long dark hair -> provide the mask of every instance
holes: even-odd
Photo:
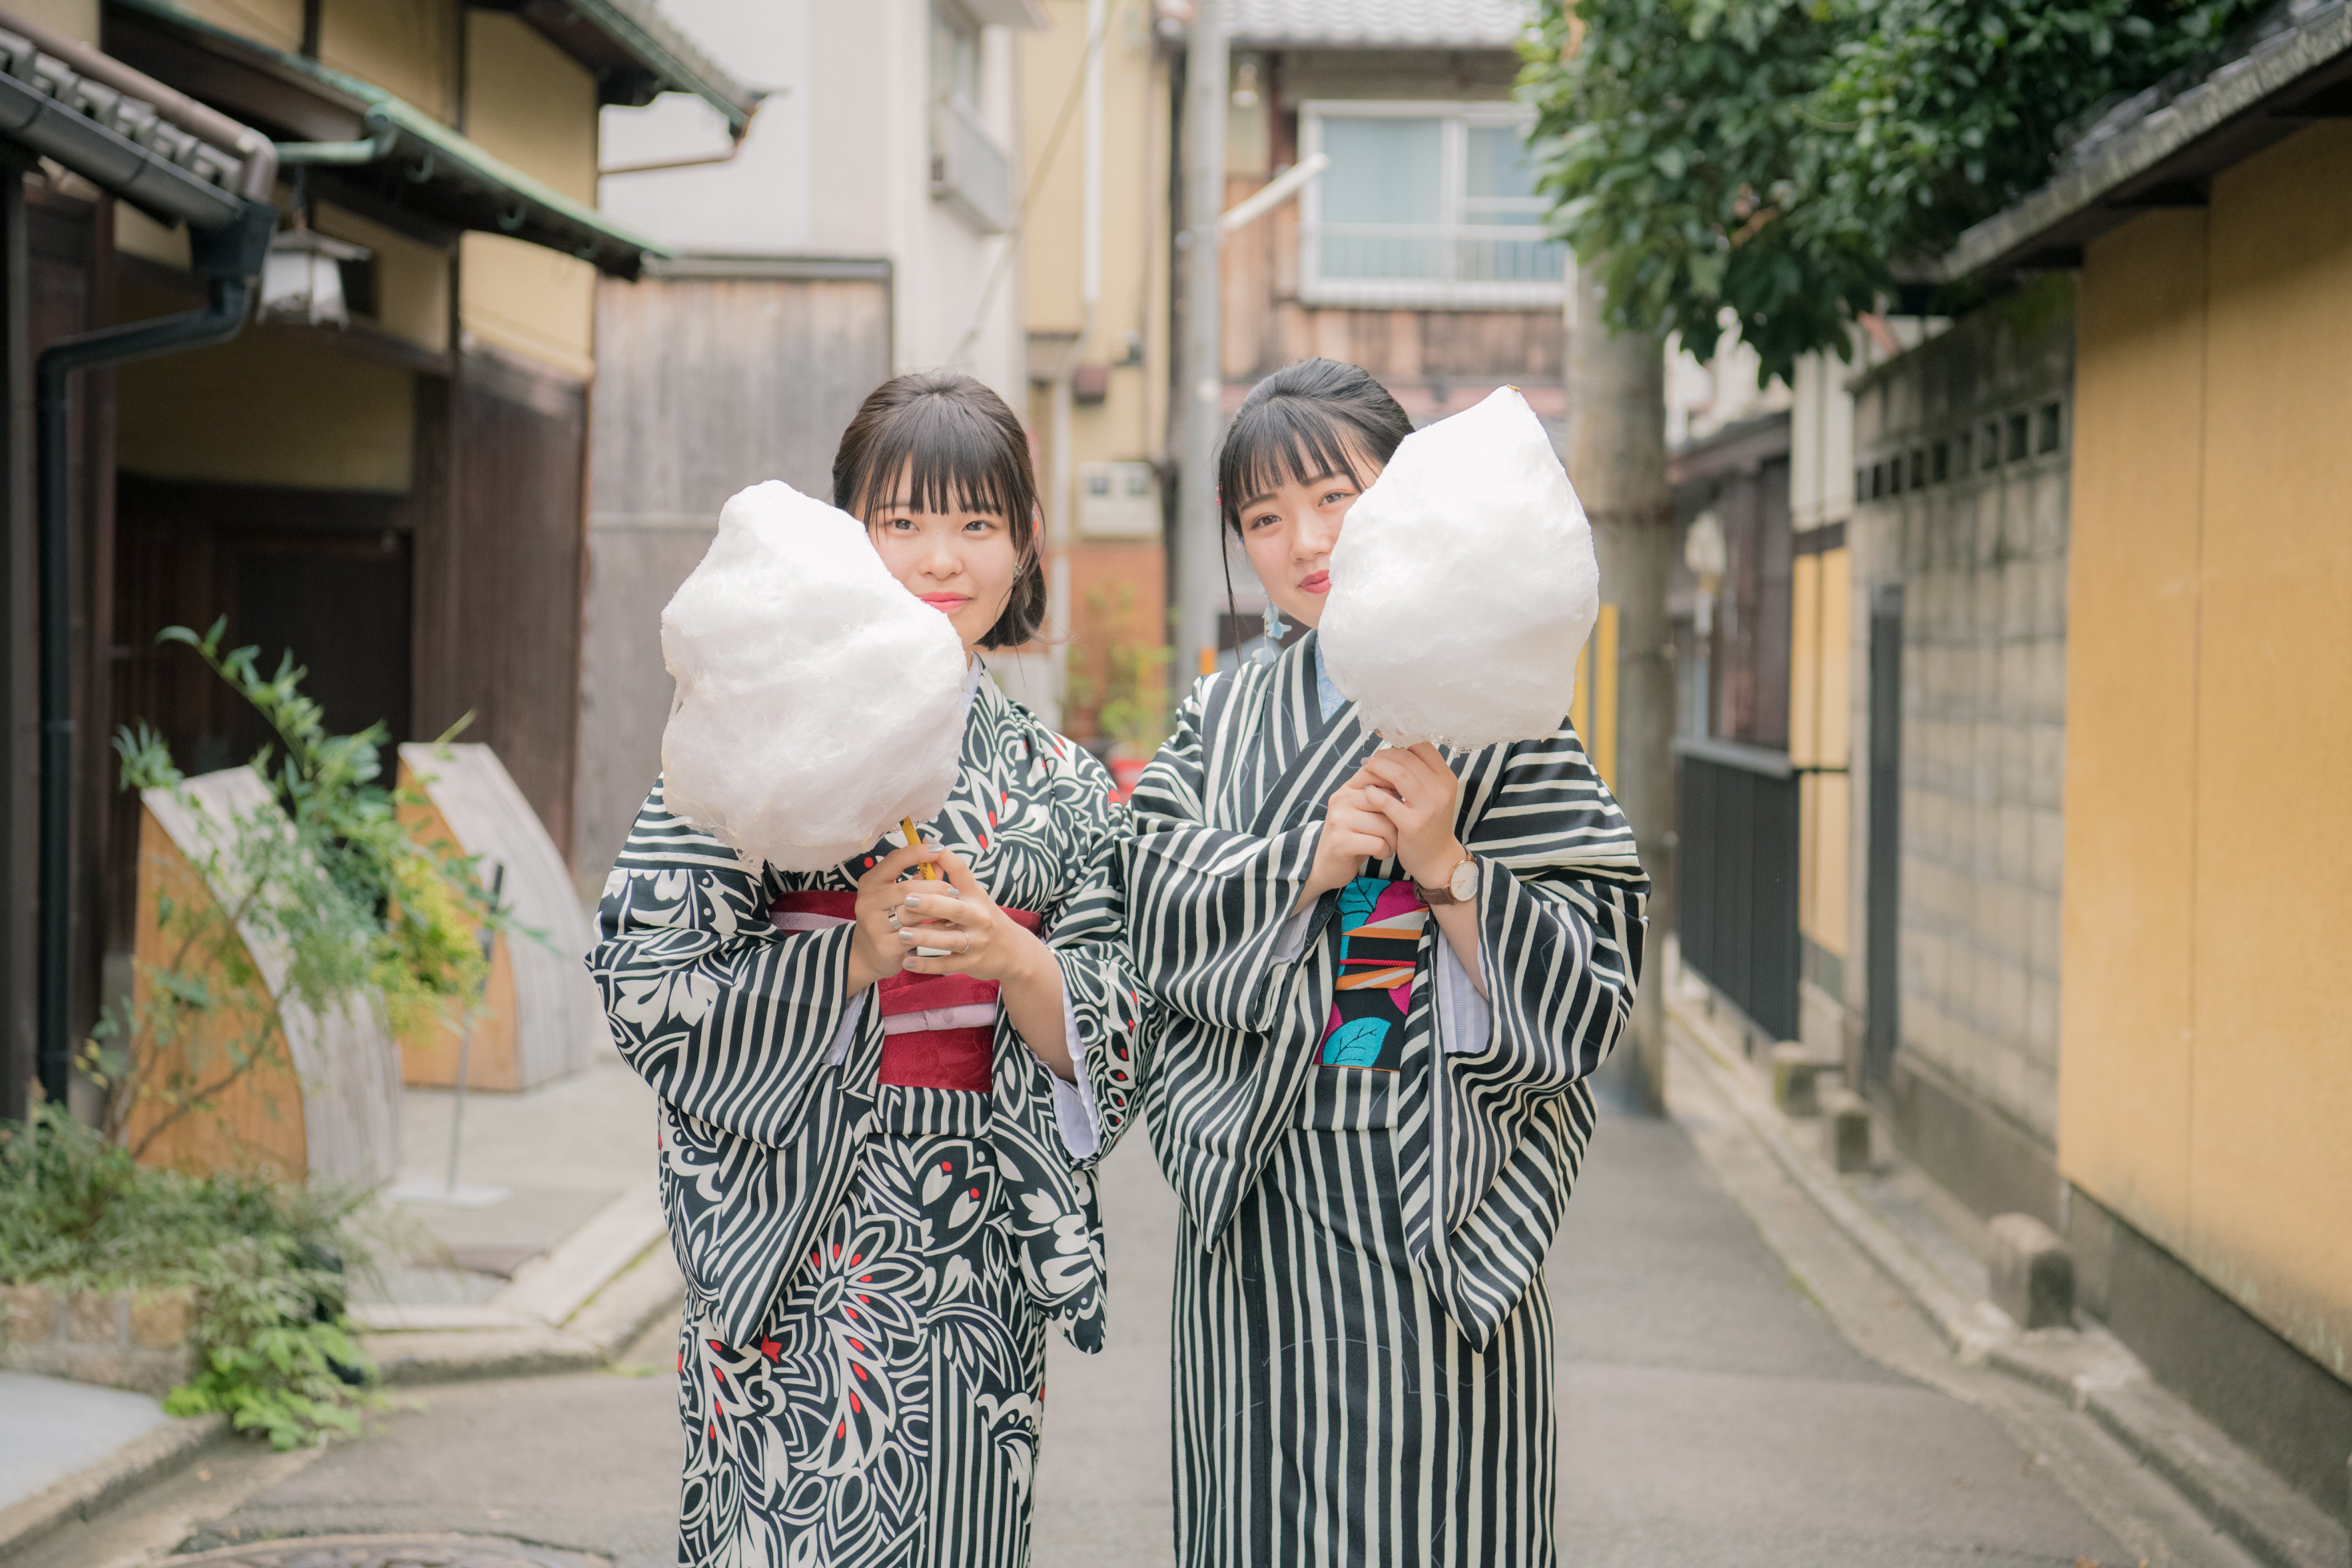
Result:
[[[1241,504],[1286,482],[1303,482],[1325,474],[1345,474],[1360,488],[1365,482],[1349,458],[1349,447],[1384,467],[1413,426],[1392,395],[1368,372],[1353,364],[1317,358],[1291,363],[1264,379],[1250,391],[1229,426],[1219,451],[1217,471],[1220,510],[1224,525],[1239,535]]]
[[[994,391],[975,378],[950,371],[907,373],[885,382],[867,395],[844,432],[834,460],[834,505],[870,524],[872,511],[898,500],[898,482],[905,475],[908,502],[914,510],[937,512],[964,510],[994,513],[1005,518],[1021,564],[1004,608],[980,644],[986,648],[1010,648],[1030,640],[1043,622],[1047,604],[1046,582],[1038,542],[1039,496],[1025,431],[1013,411]]]

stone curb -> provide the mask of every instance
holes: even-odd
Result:
[[[385,1387],[411,1387],[438,1384],[594,1371],[607,1365],[650,1326],[684,1300],[685,1285],[666,1237],[650,1246],[641,1246],[563,1325],[475,1331],[400,1331],[362,1336],[360,1342],[378,1365]],[[185,1467],[202,1447],[227,1430],[226,1418],[216,1415],[177,1421],[152,1432],[29,1499],[0,1510],[0,1563],[77,1519],[87,1520]]]
[[[1685,1059],[1695,1062],[1791,1181],[1914,1304],[1964,1364],[1979,1364],[2042,1388],[2087,1414],[2168,1481],[2215,1525],[2273,1568],[2342,1568],[2352,1560],[2352,1535],[2248,1455],[2217,1427],[2153,1380],[2130,1351],[2101,1327],[2023,1332],[2000,1310],[1955,1288],[1822,1162],[1799,1148],[1781,1116],[1704,1018],[1671,997],[1666,1007],[1672,1024],[1691,1047]]]
[[[5,1563],[68,1523],[94,1517],[138,1489],[170,1477],[190,1463],[197,1452],[227,1429],[226,1417],[214,1415],[177,1420],[137,1438],[98,1462],[57,1481],[44,1490],[0,1510],[0,1561]]]
[[[666,1237],[643,1247],[563,1324],[464,1331],[392,1331],[363,1336],[360,1343],[378,1365],[386,1387],[407,1387],[443,1383],[593,1371],[606,1364],[662,1315],[684,1300],[685,1286]]]

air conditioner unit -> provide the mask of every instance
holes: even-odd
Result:
[[[1077,520],[1079,535],[1089,540],[1159,541],[1162,536],[1163,519],[1158,472],[1150,462],[1087,462],[1077,466]]]

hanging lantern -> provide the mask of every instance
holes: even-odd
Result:
[[[295,226],[274,235],[264,269],[258,319],[346,328],[349,319],[341,274],[341,263],[363,261],[372,254],[369,248],[330,238],[306,226]]]

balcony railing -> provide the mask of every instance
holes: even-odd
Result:
[[[1570,250],[1564,243],[1543,238],[1525,226],[1392,225],[1318,223],[1301,226],[1301,296],[1307,302],[1340,305],[1435,305],[1499,309],[1557,306],[1564,297]]]
[[[1686,737],[1675,742],[1679,770],[1676,817],[1676,924],[1684,963],[1697,971],[1776,1040],[1797,1037],[1801,956],[1799,895],[1800,781],[1785,755],[1758,747]]]
[[[934,102],[932,116],[931,191],[934,197],[948,201],[979,232],[992,235],[1004,233],[1012,218],[1011,159],[975,111],[957,97],[950,96]]]

